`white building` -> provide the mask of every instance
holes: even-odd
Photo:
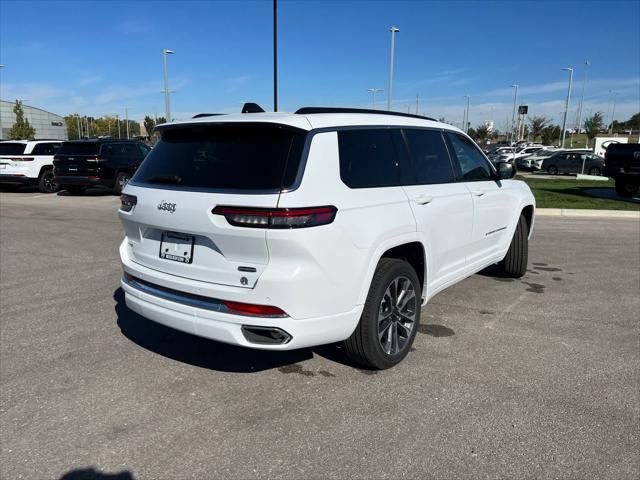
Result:
[[[22,104],[24,116],[35,129],[35,139],[43,139],[68,140],[67,130],[64,118],[53,113],[37,108]],[[16,103],[0,100],[0,140],[6,140],[9,132],[15,122],[15,115],[13,109]]]

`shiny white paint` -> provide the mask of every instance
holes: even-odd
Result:
[[[0,170],[0,175],[21,175],[28,178],[34,182],[38,179],[43,167],[53,168],[53,155],[30,155],[34,147],[40,143],[63,143],[60,141],[51,140],[45,141],[27,141],[15,140],[8,143],[21,143],[26,144],[25,153],[18,155],[6,155],[0,156],[0,164],[5,165]],[[34,159],[30,161],[17,161],[12,159],[24,158],[25,157]]]
[[[345,340],[358,324],[375,269],[381,257],[390,249],[411,242],[421,243],[425,253],[423,303],[438,292],[504,257],[523,207],[534,204],[534,198],[525,183],[513,180],[380,188],[350,189],[340,180],[337,132],[321,131],[313,134],[302,180],[298,188],[281,194],[247,195],[184,191],[167,188],[148,188],[131,184],[125,186],[125,193],[137,196],[138,204],[131,212],[118,212],[127,234],[119,250],[124,271],[151,283],[182,292],[223,300],[278,306],[289,315],[285,318],[259,318],[209,311],[164,300],[132,288],[123,281],[128,306],[145,317],[180,330],[224,342],[265,349],[284,350]],[[267,230],[233,227],[223,217],[211,215],[211,209],[217,205],[267,207],[305,207],[333,205],[339,210],[333,224],[318,227],[288,230]],[[355,114],[247,114],[202,118],[182,123],[258,121],[288,124],[307,130],[348,126],[373,125],[420,126],[461,132],[449,125],[413,118]],[[159,234],[162,229],[197,235],[193,264],[187,265],[158,258]],[[255,345],[246,341],[240,330],[241,325],[275,326],[286,330],[294,339],[284,345]],[[176,212],[170,213],[156,208],[161,201],[176,203]],[[237,266],[255,267],[256,273],[239,272]],[[240,282],[243,276],[249,278],[246,286]]]

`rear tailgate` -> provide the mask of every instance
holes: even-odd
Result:
[[[269,260],[265,229],[231,225],[224,216],[211,213],[216,206],[276,208],[282,186],[290,186],[296,177],[306,133],[277,125],[227,125],[185,126],[164,131],[162,139],[146,158],[125,190],[125,194],[136,196],[136,206],[129,212],[120,212],[128,242],[128,253],[132,261],[149,268],[173,275],[200,281],[252,289]]]

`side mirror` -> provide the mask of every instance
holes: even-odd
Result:
[[[499,180],[505,180],[514,178],[517,172],[515,167],[513,164],[505,162],[498,162],[496,165],[497,175]]]

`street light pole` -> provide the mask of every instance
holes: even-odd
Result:
[[[78,135],[78,139],[81,139],[82,135],[81,128],[80,118],[79,114],[76,114],[77,125]]]
[[[130,137],[129,132],[129,124],[128,113],[128,109],[129,108],[125,107],[125,113],[126,125],[126,129],[127,139],[131,138]]]
[[[274,112],[278,112],[278,97],[277,74],[277,0],[273,0],[273,73],[274,79],[273,83],[274,93]]]
[[[381,92],[384,90],[380,88],[370,88],[366,90],[369,91],[372,95],[372,109],[375,109],[375,96],[377,92]]]
[[[391,110],[392,95],[393,77],[394,55],[394,51],[395,33],[401,31],[395,26],[390,27],[391,37],[391,42],[390,61],[389,82],[388,95],[387,110]]]
[[[3,140],[4,138],[2,128],[2,118],[1,105],[0,108],[0,140]],[[0,70],[6,66],[2,64],[1,64],[0,65]],[[1,80],[1,75],[0,78]]]
[[[590,61],[586,59],[585,64],[585,70],[582,89],[581,98],[578,113],[578,118],[577,125],[578,133],[580,133],[581,123],[582,120],[583,104],[587,80],[587,76],[588,68],[590,65]],[[585,145],[585,149],[588,145],[588,136]]]
[[[470,96],[471,95],[467,94],[463,97],[466,97],[467,101],[464,119],[463,131],[466,133],[468,132],[469,116],[470,100]]]
[[[511,125],[511,131],[510,133],[511,143],[513,143],[513,138],[515,127],[515,119],[518,91],[519,86],[518,84],[514,84],[510,86],[515,88],[514,98],[513,109]]]
[[[612,110],[610,127],[609,134],[612,134],[613,132],[613,125],[615,114],[616,101],[618,93],[619,92],[614,92],[613,97],[613,105]]]
[[[167,55],[174,54],[176,53],[171,50],[163,49],[163,56],[164,78],[164,83],[165,105],[165,113],[167,122],[171,122],[170,103],[170,94],[168,84],[167,61]]]
[[[119,120],[119,114],[115,114],[117,123],[118,131],[118,138],[121,139],[121,132]]]
[[[565,148],[566,126],[567,118],[571,93],[574,69],[571,67],[568,67],[560,69],[564,71],[569,71],[569,80],[568,91],[565,104],[565,109],[563,117],[563,121],[561,143],[561,148]]]

